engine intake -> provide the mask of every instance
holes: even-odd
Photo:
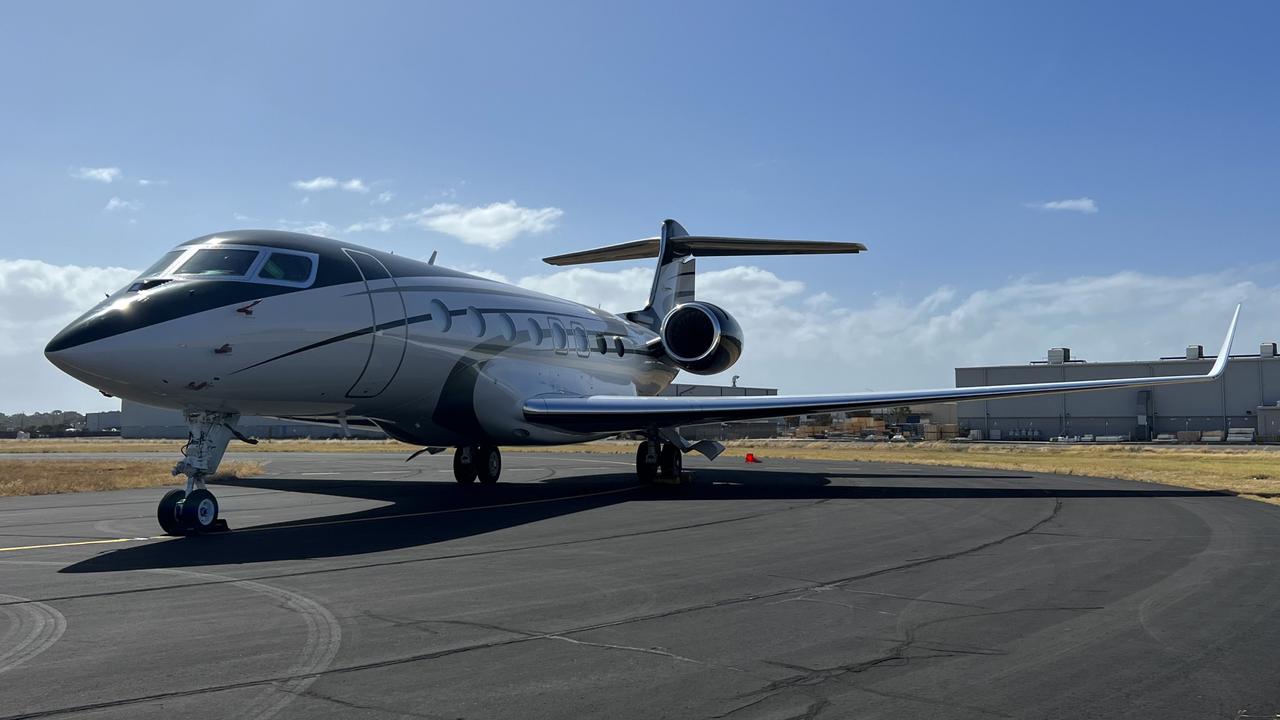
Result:
[[[702,302],[690,302],[676,306],[670,311],[661,324],[660,335],[663,348],[670,359],[681,369],[697,374],[714,374],[726,370],[735,364],[743,350],[743,333],[736,320],[721,308],[713,304]]]

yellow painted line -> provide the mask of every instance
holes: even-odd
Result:
[[[136,542],[167,538],[168,536],[155,536],[149,537],[111,538],[107,539],[76,541],[34,545],[8,547],[0,548],[0,552],[6,552],[52,548],[131,542]]]
[[[350,524],[449,514],[532,505],[624,493],[639,489],[643,485],[634,485],[621,488],[572,495],[496,504],[473,506],[380,516],[317,521],[293,524],[263,527],[248,527],[231,532],[240,534]],[[0,548],[0,552],[8,552],[104,544],[113,544],[154,540],[173,539],[172,535],[100,539]]]

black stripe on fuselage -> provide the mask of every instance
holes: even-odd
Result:
[[[258,362],[228,374],[233,375],[288,357],[329,345],[402,325],[408,326],[432,320],[433,316],[430,312],[366,327],[340,334],[278,355]],[[579,316],[574,316],[542,311],[536,312],[526,310],[493,308],[478,309],[482,314],[507,313],[552,315],[570,317],[577,320],[587,320]],[[626,349],[626,353],[656,358],[660,353],[643,346]],[[466,309],[450,310],[450,317],[459,317],[466,314]],[[527,336],[527,333],[521,331],[517,334]],[[543,331],[549,334],[549,330]]]

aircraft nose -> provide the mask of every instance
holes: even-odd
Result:
[[[97,314],[77,319],[58,332],[46,345],[45,354],[51,361],[66,351],[86,344],[114,333],[107,326],[115,323],[109,323],[104,314]]]
[[[83,317],[70,324],[57,333],[46,345],[44,353],[47,360],[62,371],[74,376],[79,372],[91,371],[91,368],[86,367],[93,354],[90,348],[95,340],[103,337],[96,324]]]

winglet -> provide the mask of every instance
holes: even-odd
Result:
[[[1216,361],[1206,377],[1212,378],[1216,379],[1222,375],[1228,363],[1230,353],[1241,308],[1239,303],[1236,308],[1225,338],[1217,356]]]

